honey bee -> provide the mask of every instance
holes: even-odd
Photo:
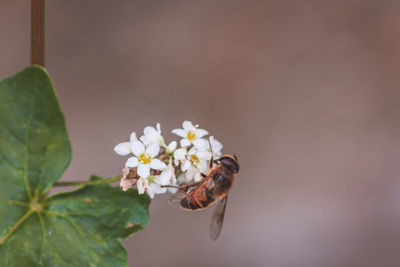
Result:
[[[194,183],[178,187],[178,194],[181,196],[178,201],[181,207],[188,210],[201,210],[206,208],[217,202],[218,203],[212,217],[210,229],[211,237],[214,241],[218,238],[221,232],[228,197],[228,193],[234,182],[239,169],[238,158],[234,153],[234,156],[228,155],[223,155],[217,160],[217,164],[213,166],[214,161],[211,158],[209,169],[207,174],[201,174],[203,178],[199,181]]]

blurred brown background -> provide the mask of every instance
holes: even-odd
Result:
[[[131,131],[141,132],[144,127],[160,122],[168,142],[174,139],[170,131],[187,119],[199,124],[223,142],[225,153],[238,153],[242,170],[230,195],[224,227],[220,240],[211,242],[208,231],[212,209],[203,212],[189,213],[167,203],[168,196],[156,197],[151,206],[151,221],[146,229],[126,241],[131,266],[198,266],[345,267],[400,266],[400,43],[400,1],[95,1],[47,0],[46,51],[46,66],[52,77],[66,116],[74,154],[73,160],[62,180],[86,179],[92,173],[108,177],[119,173],[126,159],[112,152],[113,145],[128,139]],[[0,4],[0,76],[4,77],[20,70],[29,63],[29,1],[2,0]]]

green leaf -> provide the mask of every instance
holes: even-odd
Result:
[[[71,156],[71,150],[66,130],[64,118],[51,82],[45,70],[38,66],[31,66],[15,75],[0,81],[0,173],[1,177],[0,192],[0,201],[7,201],[11,199],[28,203],[30,199],[43,195],[49,188],[62,174],[70,162]]]
[[[15,75],[0,81],[0,259],[0,266],[127,266],[127,257],[126,252],[120,241],[145,227],[148,222],[148,207],[151,199],[145,195],[138,195],[136,190],[124,192],[118,188],[113,188],[106,184],[99,182],[81,187],[74,191],[60,193],[50,196],[45,195],[54,182],[58,180],[70,162],[71,152],[63,115],[50,80],[45,70],[38,66],[31,66]],[[94,177],[92,179],[97,180],[102,178]]]

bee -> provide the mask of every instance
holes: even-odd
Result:
[[[238,158],[234,153],[234,156],[228,155],[221,156],[216,162],[217,164],[213,166],[214,161],[211,159],[209,169],[207,174],[200,173],[203,177],[200,181],[178,187],[178,194],[181,196],[178,201],[181,207],[188,210],[201,210],[206,208],[217,202],[218,203],[212,216],[210,228],[211,237],[214,241],[219,237],[222,228],[226,206],[228,198],[228,194],[234,182],[239,169]]]

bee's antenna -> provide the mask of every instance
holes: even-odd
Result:
[[[214,155],[210,139],[211,139],[211,135],[208,140],[208,142],[210,147],[211,155],[212,153],[209,165],[209,168],[212,168],[213,167],[213,163]]]
[[[234,157],[237,162],[238,162],[238,158],[236,154],[237,153],[234,153]]]
[[[204,178],[206,177],[206,174],[202,173],[199,169],[197,165],[192,162],[191,161],[186,154],[186,159],[191,162],[191,165],[199,172],[203,179]]]

